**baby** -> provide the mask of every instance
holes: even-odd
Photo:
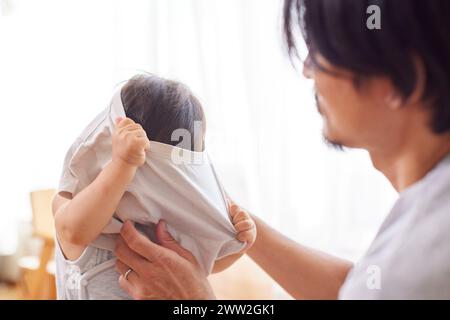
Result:
[[[253,221],[247,213],[234,207],[228,210],[227,200],[211,164],[204,152],[205,119],[202,106],[188,88],[182,84],[150,75],[138,75],[128,81],[114,97],[109,108],[100,114],[85,130],[72,146],[66,157],[59,189],[53,203],[57,240],[57,247],[55,255],[57,270],[57,290],[59,299],[131,299],[118,285],[119,274],[115,271],[113,249],[122,222],[128,219],[134,221],[139,230],[153,240],[154,224],[161,219],[166,220],[170,232],[181,244],[194,254],[205,273],[221,271],[230,266],[248,250],[255,240],[256,230]]]

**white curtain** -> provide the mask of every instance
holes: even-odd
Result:
[[[0,103],[1,113],[0,250],[14,250],[16,221],[30,218],[28,194],[33,188],[56,187],[65,151],[91,118],[108,104],[114,85],[143,70],[182,81],[190,86],[203,103],[207,118],[207,146],[226,188],[235,200],[289,236],[306,244],[354,259],[363,253],[396,196],[387,181],[373,169],[366,153],[361,151],[338,152],[327,148],[322,141],[321,120],[315,109],[311,84],[292,68],[283,50],[281,36],[281,0],[75,0],[7,0],[7,10],[0,12]]]

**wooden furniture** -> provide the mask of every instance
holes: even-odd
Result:
[[[55,194],[55,189],[47,189],[45,190],[38,190],[30,193],[32,212],[33,236],[42,240],[42,245],[39,256],[30,256],[21,258],[19,262],[22,274],[21,284],[20,285],[23,299],[56,299],[56,293],[53,262],[54,246],[54,239],[55,235],[52,208],[52,201]]]

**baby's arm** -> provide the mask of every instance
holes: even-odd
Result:
[[[256,238],[256,226],[253,220],[247,212],[234,203],[230,202],[229,209],[233,224],[237,232],[236,239],[247,244],[240,252],[230,255],[218,260],[216,260],[213,269],[213,273],[221,272],[229,267],[247,252],[253,244]]]
[[[85,247],[97,237],[110,220],[128,185],[132,180],[138,167],[145,162],[145,151],[149,145],[145,132],[139,124],[134,123],[130,118],[116,120],[116,126],[112,138],[112,161],[104,168],[93,182],[74,197],[68,193],[56,196],[53,202],[53,211],[55,218],[55,225],[59,240],[63,248],[73,246]]]

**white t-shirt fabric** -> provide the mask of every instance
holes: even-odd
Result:
[[[425,177],[402,192],[392,210],[382,225],[375,239],[365,255],[352,269],[340,291],[339,299],[450,299],[450,154],[431,170]]]
[[[147,225],[150,231],[161,218],[167,222],[169,231],[178,242],[193,254],[204,271],[210,274],[215,260],[240,251],[246,245],[235,239],[236,233],[229,216],[226,201],[226,196],[206,151],[194,152],[169,145],[151,141],[145,164],[138,169],[132,182],[128,187],[110,223],[92,244],[96,247],[113,251],[116,237],[124,221],[129,220],[136,222],[144,230]],[[86,128],[67,153],[58,192],[69,192],[74,196],[90,184],[112,159],[112,143],[111,138],[116,118],[125,116],[119,89],[114,95],[108,108],[98,115]]]

